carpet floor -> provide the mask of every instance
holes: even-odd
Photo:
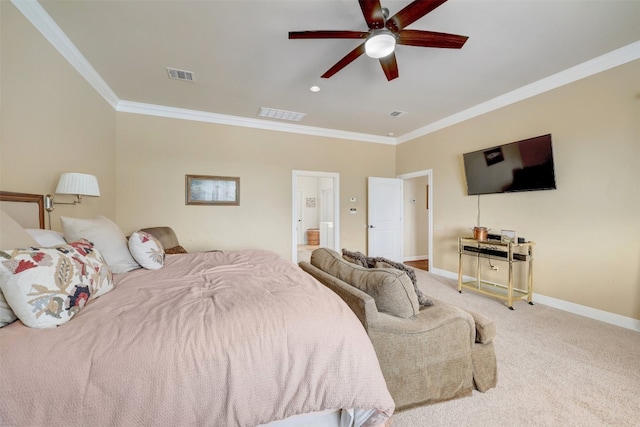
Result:
[[[523,301],[514,303],[514,311],[509,310],[503,301],[468,291],[458,294],[456,281],[437,276],[422,270],[416,270],[419,286],[425,295],[484,314],[495,321],[497,332],[495,341],[498,369],[498,386],[484,393],[474,391],[471,396],[421,407],[397,413],[392,418],[392,427],[452,426],[510,427],[517,426],[578,426],[582,427],[619,426],[640,427],[640,333],[538,304],[532,306]]]

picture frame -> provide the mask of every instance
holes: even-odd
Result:
[[[501,230],[501,242],[506,243],[510,243],[508,242],[515,244],[517,243],[517,239],[516,232],[513,230]]]
[[[315,208],[316,206],[316,201],[315,197],[310,197],[306,198],[306,207],[309,208]]]
[[[214,176],[202,175],[185,175],[185,205],[207,205],[230,206],[238,206],[240,203],[240,177],[234,177]]]

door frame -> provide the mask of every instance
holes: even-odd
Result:
[[[434,191],[433,182],[433,169],[429,169],[420,171],[397,175],[397,178],[404,180],[425,176],[427,176],[427,184],[429,187],[427,204],[428,202],[428,247],[429,267],[431,271],[433,263],[433,212],[434,208],[433,203],[433,195]]]
[[[297,264],[297,234],[296,230],[297,226],[297,209],[298,177],[305,177],[328,178],[333,179],[333,203],[334,219],[333,223],[334,237],[334,250],[339,251],[340,245],[340,190],[339,173],[333,172],[307,171],[301,170],[292,170],[292,201],[291,205],[292,209],[291,226],[292,261]]]
[[[304,200],[304,194],[299,189],[296,193],[296,198],[293,200],[296,204],[296,208],[294,214],[294,221],[297,222],[297,218],[299,214],[301,224],[304,224],[304,210],[302,206],[302,200]],[[304,242],[304,231],[302,227],[296,231],[296,244],[299,245],[299,242]]]

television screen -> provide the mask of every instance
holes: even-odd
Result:
[[[551,135],[550,134],[463,154],[463,158],[467,185],[467,194],[471,195],[556,189],[553,157],[551,139]]]

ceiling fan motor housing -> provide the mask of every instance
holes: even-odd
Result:
[[[365,51],[367,55],[372,58],[382,58],[387,56],[394,51],[396,43],[396,35],[386,28],[376,29],[371,31],[365,43]]]

